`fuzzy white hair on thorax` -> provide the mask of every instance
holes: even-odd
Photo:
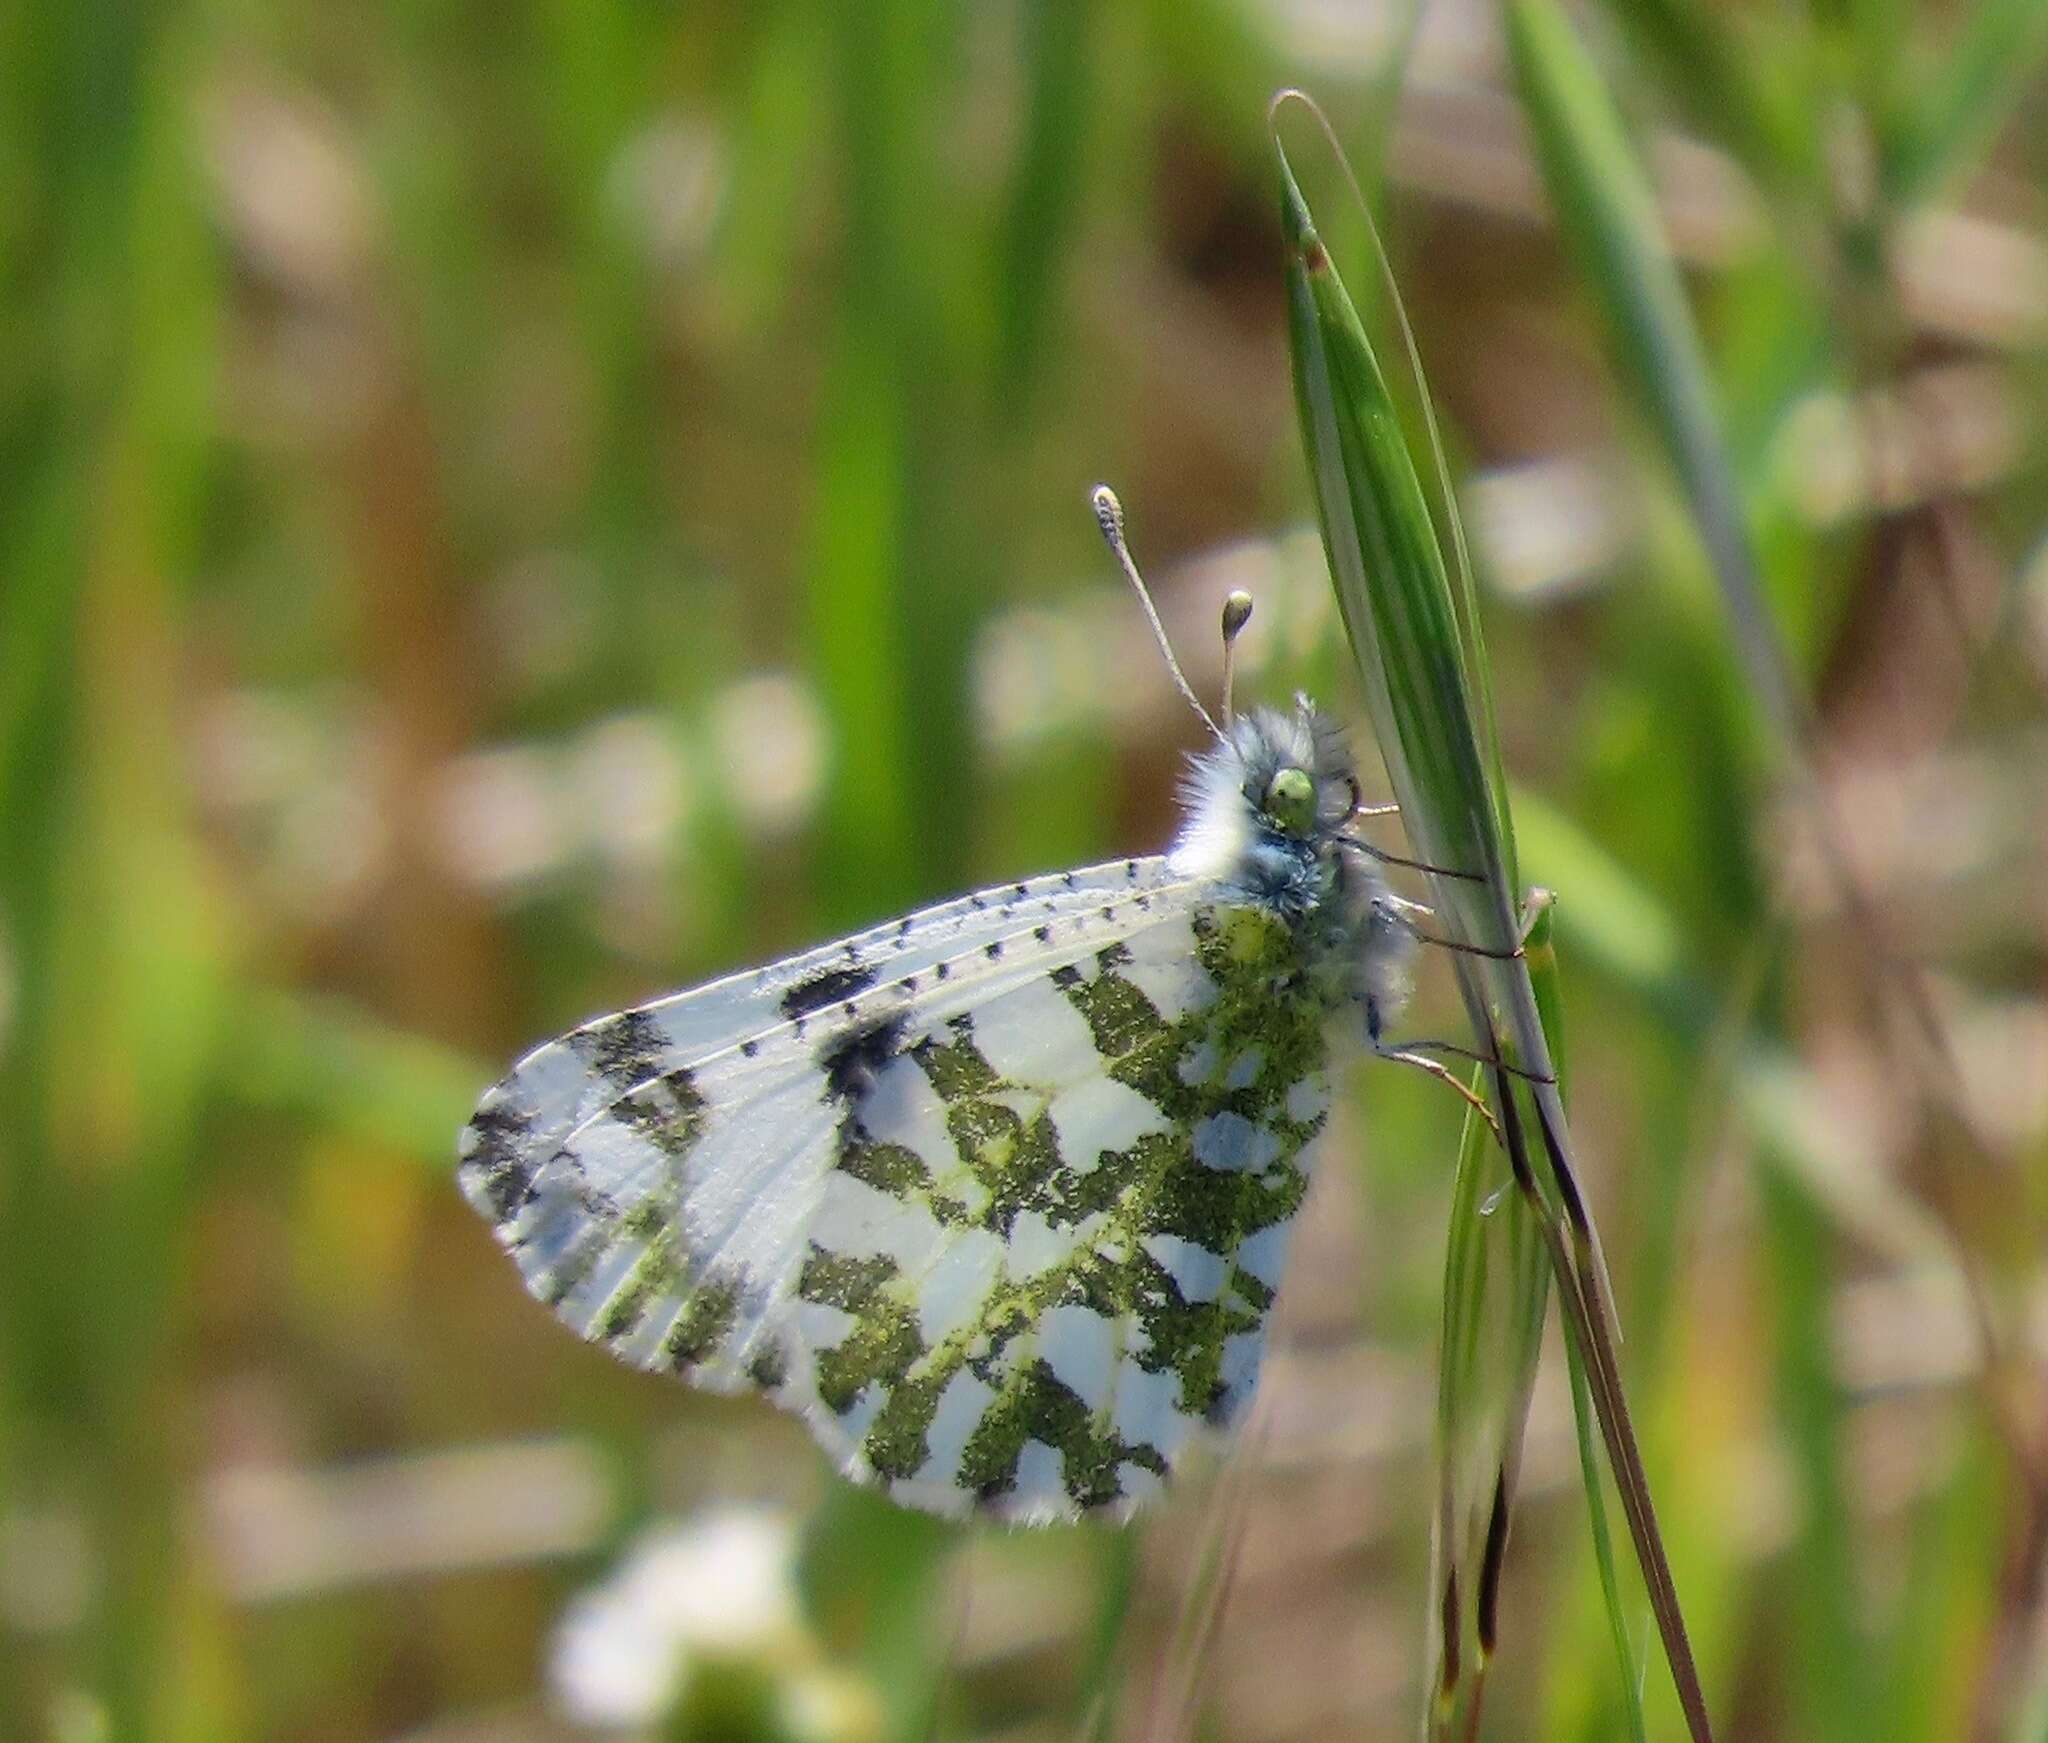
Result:
[[[1194,756],[1180,788],[1185,820],[1168,857],[1176,872],[1221,881],[1231,878],[1242,862],[1257,829],[1257,807],[1244,795],[1244,759],[1233,742],[1226,741]]]
[[[1349,816],[1355,796],[1351,764],[1338,726],[1301,696],[1292,714],[1261,708],[1234,717],[1220,742],[1193,757],[1179,792],[1184,812],[1183,826],[1169,856],[1177,872],[1233,883],[1243,882],[1253,850],[1270,828],[1262,803],[1271,779],[1284,768],[1301,769],[1316,782],[1318,826],[1334,831]]]

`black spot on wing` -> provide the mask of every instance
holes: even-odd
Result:
[[[536,1161],[530,1138],[530,1121],[503,1095],[489,1097],[476,1111],[468,1127],[475,1140],[462,1166],[466,1184],[475,1183],[497,1224],[510,1221],[532,1196]]]
[[[762,1391],[771,1393],[779,1389],[787,1380],[789,1372],[788,1353],[778,1338],[771,1337],[755,1351],[748,1364],[747,1371],[749,1380]]]
[[[909,1021],[908,1014],[900,1011],[856,1024],[835,1034],[819,1052],[817,1063],[826,1080],[827,1096],[832,1101],[850,1106],[867,1093],[883,1068],[900,1053]]]
[[[1204,1423],[1213,1430],[1225,1430],[1232,1426],[1244,1404],[1251,1395],[1251,1387],[1230,1388],[1220,1377],[1211,1382],[1208,1398],[1202,1412]]]
[[[705,1098],[696,1086],[694,1075],[686,1066],[647,1081],[613,1105],[609,1117],[640,1135],[678,1162],[691,1152],[702,1133]]]
[[[794,1021],[803,1018],[866,989],[874,984],[877,975],[872,968],[856,963],[824,969],[789,987],[779,1003],[784,1018]]]
[[[622,1095],[661,1074],[667,1065],[668,1038],[655,1018],[645,1009],[634,1009],[577,1030],[569,1039],[579,1056]]]

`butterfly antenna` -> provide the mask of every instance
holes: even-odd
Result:
[[[1221,707],[1223,720],[1227,727],[1234,719],[1235,646],[1237,638],[1248,622],[1254,609],[1252,594],[1242,590],[1234,590],[1227,597],[1222,610],[1221,628],[1222,640],[1222,680]]]
[[[1155,604],[1132,558],[1126,542],[1123,509],[1115,493],[1107,485],[1099,485],[1091,492],[1091,503],[1105,540],[1134,590],[1175,684],[1212,734],[1221,741],[1224,734],[1194,692],[1174,654]]]

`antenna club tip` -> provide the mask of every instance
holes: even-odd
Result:
[[[1222,632],[1226,641],[1233,640],[1243,629],[1254,612],[1254,598],[1249,592],[1239,589],[1233,591],[1227,596],[1222,609]]]
[[[1123,508],[1115,492],[1106,484],[1097,484],[1090,493],[1091,506],[1106,536],[1114,542],[1121,536],[1124,523]]]

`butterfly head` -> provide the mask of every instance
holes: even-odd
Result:
[[[1254,899],[1290,915],[1306,912],[1327,896],[1339,863],[1345,827],[1355,812],[1359,788],[1339,728],[1303,697],[1290,714],[1262,708],[1233,717],[1216,745],[1195,757],[1182,793],[1187,817],[1173,855],[1180,868],[1237,886]]]
[[[1290,765],[1279,769],[1267,784],[1259,803],[1261,814],[1272,827],[1291,838],[1306,839],[1313,837],[1317,822],[1317,791],[1315,779],[1306,769]]]

